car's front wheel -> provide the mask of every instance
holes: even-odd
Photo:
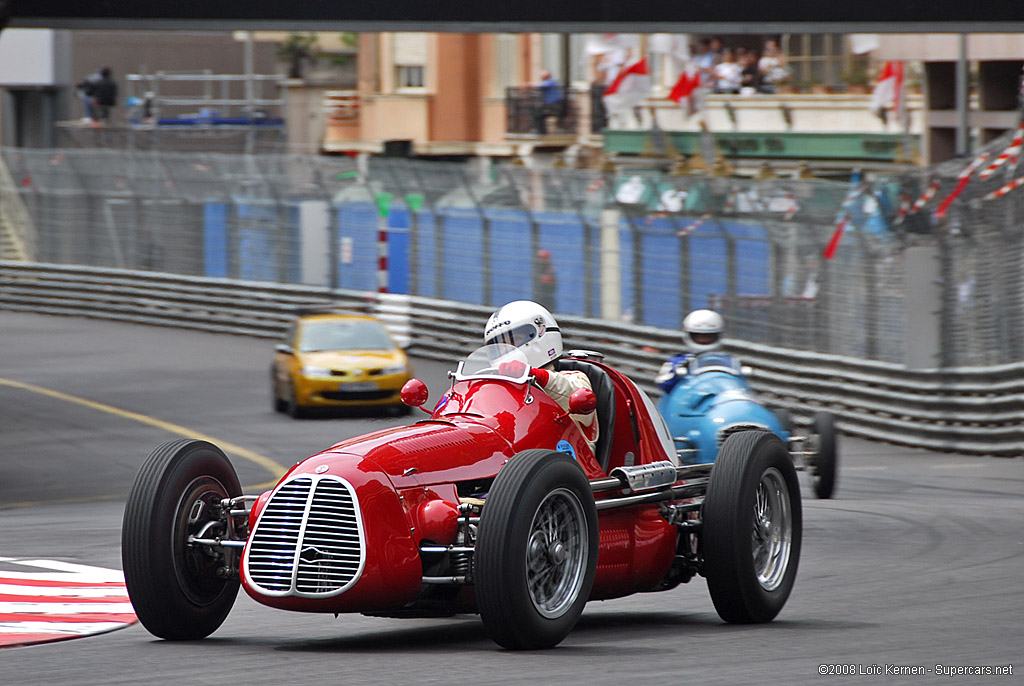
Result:
[[[720,617],[729,623],[755,623],[771,621],[784,606],[795,581],[802,539],[802,512],[798,479],[792,460],[781,440],[772,432],[752,430],[733,433],[724,442],[714,465],[702,510],[701,554],[703,558],[703,570],[714,605]]]
[[[565,638],[578,620],[588,599],[595,575],[598,550],[597,514],[588,480],[579,465],[564,453],[546,450],[527,450],[516,455],[498,474],[489,492],[481,515],[474,561],[475,594],[485,629],[499,645],[511,649],[536,649],[553,647]]]
[[[179,439],[159,446],[142,465],[127,499],[122,528],[122,562],[127,590],[139,621],[154,635],[168,640],[194,640],[206,637],[221,625],[233,605],[239,586],[238,577],[225,574],[225,559],[187,541],[192,534],[206,537],[225,536],[226,520],[221,501],[242,494],[235,470],[221,450],[208,442],[189,439]]]
[[[309,409],[299,403],[293,382],[289,386],[289,394],[285,405],[287,413],[294,419],[299,419],[306,418],[309,414]]]

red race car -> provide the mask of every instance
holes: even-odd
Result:
[[[714,464],[680,466],[666,426],[644,391],[593,353],[574,351],[557,364],[586,372],[594,389],[577,389],[570,400],[571,414],[597,413],[601,433],[593,451],[568,413],[535,384],[521,350],[492,344],[473,352],[450,376],[453,382],[426,420],[344,441],[295,465],[272,490],[257,496],[243,496],[235,471],[222,451],[208,442],[184,439],[160,445],[143,464],[127,500],[122,533],[123,568],[128,592],[141,623],[154,635],[171,640],[199,640],[217,630],[230,610],[240,585],[259,603],[286,610],[415,618],[478,612],[489,635],[507,649],[555,647],[572,629],[588,601],[670,588],[704,575],[716,609],[725,622],[770,622],[784,606],[794,583],[801,545],[802,513],[797,476],[786,447],[771,431],[749,430],[728,435]],[[424,406],[427,386],[414,378],[403,389],[402,399],[411,406]],[[516,365],[524,370],[515,378],[506,375]],[[521,365],[499,364],[520,357]]]

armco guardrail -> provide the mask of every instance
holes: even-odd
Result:
[[[0,309],[92,317],[271,338],[281,335],[285,326],[302,308],[317,307],[369,310],[381,317],[414,354],[449,362],[481,343],[480,330],[491,308],[443,300],[312,287],[170,275],[159,273],[19,262],[0,262]],[[895,365],[731,341],[728,347],[753,369],[751,383],[768,405],[785,408],[805,418],[822,409],[834,414],[843,433],[909,446],[971,454],[1018,456],[1024,453],[1024,363],[991,367],[911,371]],[[649,390],[654,390],[651,380],[664,359],[681,346],[678,332],[606,321],[559,317],[568,347],[596,350]]]

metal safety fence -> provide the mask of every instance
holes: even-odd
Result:
[[[290,320],[307,307],[333,307],[363,310],[378,315],[414,355],[450,362],[481,344],[480,333],[491,309],[483,306],[413,296],[91,267],[0,261],[0,309],[90,317],[275,339],[282,336]],[[908,370],[902,365],[731,341],[727,347],[754,370],[749,381],[769,406],[789,409],[801,421],[821,409],[835,414],[837,426],[843,433],[904,445],[970,454],[1020,456],[1024,451],[1024,364],[925,371]],[[651,392],[657,392],[652,380],[663,359],[677,348],[678,336],[673,330],[568,316],[558,319],[569,347],[600,351],[614,365]]]
[[[589,169],[535,168],[478,161],[462,164],[379,158],[367,160],[311,155],[234,155],[98,149],[53,150],[2,149],[2,156],[32,235],[30,261],[376,293],[384,291],[489,308],[520,297],[541,300],[560,316],[672,331],[691,308],[711,306],[725,314],[730,338],[748,344],[883,362],[917,370],[1012,364],[1024,359],[1024,248],[1019,223],[1023,190],[995,193],[1019,172],[1009,163],[985,178],[960,179],[971,158],[904,175],[846,180],[772,178],[747,179],[671,173],[641,158],[611,174]],[[997,139],[988,148],[996,153],[1009,142]],[[936,210],[958,191],[941,216]]]

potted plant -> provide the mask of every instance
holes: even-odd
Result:
[[[856,64],[852,66],[841,75],[841,79],[846,86],[846,92],[852,94],[865,94],[869,92],[869,80],[867,70],[863,65]]]
[[[290,33],[286,39],[277,44],[277,57],[289,64],[288,79],[301,79],[303,75],[303,68],[306,63],[313,63],[317,59],[319,50],[317,36],[313,33]]]

